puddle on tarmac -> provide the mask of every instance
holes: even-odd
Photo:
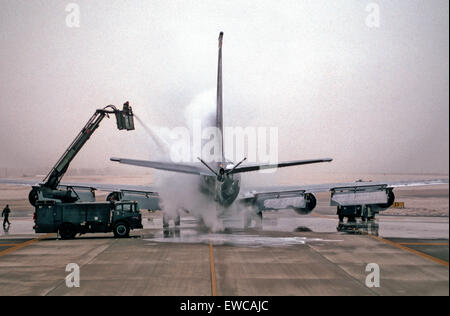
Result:
[[[335,233],[336,231],[337,219],[324,220],[323,218],[304,216],[290,216],[278,217],[278,214],[266,214],[261,224],[258,225],[256,221],[252,220],[250,228],[262,229],[264,231],[295,232],[318,232]],[[244,229],[243,221],[239,218],[227,218],[225,219],[221,219],[221,226],[227,229]],[[199,226],[199,222],[196,218],[190,217],[182,217],[181,228],[195,228]],[[144,228],[155,229],[162,228],[162,219],[158,218],[151,221],[144,221]]]
[[[275,247],[301,245],[311,242],[339,242],[343,240],[333,240],[317,238],[297,237],[282,237],[260,236],[241,233],[243,232],[233,233],[208,233],[204,234],[192,229],[172,229],[156,234],[154,238],[143,239],[153,243],[177,243],[200,244],[209,244],[211,241],[213,245],[243,246],[248,247]]]

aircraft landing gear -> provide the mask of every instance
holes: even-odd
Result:
[[[165,229],[169,228],[169,218],[168,216],[164,211],[163,216],[163,229]]]
[[[163,214],[163,228],[165,229],[169,228],[170,224],[170,220],[171,218],[165,211]],[[181,212],[177,211],[176,216],[172,219],[174,219],[174,223],[175,227],[180,227],[181,223],[181,218],[180,213]]]
[[[246,229],[250,227],[251,227],[252,221],[254,218],[255,220],[255,227],[259,228],[262,227],[263,213],[255,208],[250,208],[252,209],[247,209],[243,211],[244,228]]]
[[[180,230],[181,218],[179,213],[178,211],[175,217],[170,216],[164,212],[163,215],[163,232],[164,238],[176,238],[180,237]],[[173,217],[175,227],[170,228],[170,221]]]
[[[174,220],[174,223],[176,227],[179,227],[181,222],[181,218],[179,214],[178,213]]]
[[[251,225],[252,219],[251,212],[247,210],[245,210],[243,216],[244,225],[244,229],[246,229],[250,227]]]
[[[262,228],[263,218],[263,213],[260,211],[256,213],[256,227],[258,228]]]

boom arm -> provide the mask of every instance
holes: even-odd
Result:
[[[106,115],[108,118],[110,114],[115,114],[118,130],[134,130],[134,123],[132,110],[127,101],[123,106],[123,110],[119,110],[113,105],[109,105],[102,109],[97,110],[73,141],[45,178],[39,188],[33,188],[33,191],[37,189],[43,194],[45,198],[55,198],[60,199],[61,195],[66,196],[68,192],[59,192],[58,187],[62,178],[68,169],[69,165],[97,128]],[[39,192],[35,191],[30,192],[30,203],[34,205],[36,200],[40,198]]]

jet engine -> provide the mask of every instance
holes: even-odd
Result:
[[[384,185],[368,185],[366,186],[342,187],[335,188],[331,190],[331,201],[330,205],[340,207],[361,206],[365,205],[371,207],[378,212],[389,208],[395,202],[395,196],[392,188],[389,188]]]
[[[306,193],[304,196],[305,203],[305,207],[301,208],[294,208],[294,210],[297,214],[304,215],[308,214],[313,211],[317,204],[317,200],[313,193]]]
[[[363,232],[378,235],[378,225],[375,221],[375,218],[378,213],[390,207],[395,202],[395,196],[392,188],[387,187],[387,185],[356,185],[347,187],[338,187],[331,190],[331,198],[330,205],[337,206],[337,214],[339,218],[339,224],[336,229],[341,232]]]
[[[387,191],[387,202],[385,203],[380,204],[376,205],[381,209],[383,210],[387,209],[392,206],[395,201],[395,196],[392,189],[388,190]]]

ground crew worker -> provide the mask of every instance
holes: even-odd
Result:
[[[3,223],[3,228],[5,228],[7,222],[9,228],[10,224],[9,219],[9,215],[11,211],[8,204],[7,204],[5,208],[3,209],[2,216],[4,218]]]

